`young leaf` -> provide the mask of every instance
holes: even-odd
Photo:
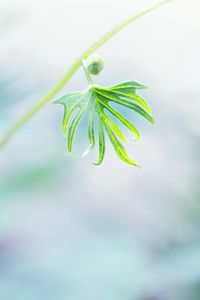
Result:
[[[98,126],[99,134],[99,154],[98,161],[92,164],[96,165],[100,165],[102,162],[104,158],[105,152],[105,138],[103,126],[100,114],[99,117],[99,122]]]
[[[88,155],[93,148],[95,144],[95,137],[94,126],[95,112],[95,108],[96,104],[93,100],[90,107],[89,123],[88,124],[88,133],[89,145],[88,147],[82,155],[82,157],[84,157]]]
[[[61,104],[64,105],[64,115],[63,119],[62,128],[64,136],[66,135],[67,126],[74,112],[78,107],[78,106],[82,99],[81,97],[81,93],[68,93],[70,94],[65,94],[65,95],[58,99],[53,103],[57,104]]]
[[[141,115],[153,124],[155,124],[155,122],[151,116],[144,110],[139,106],[138,105],[128,101],[115,95],[114,93],[110,92],[109,93],[104,91],[100,89],[96,89],[97,93],[103,96],[108,102],[111,101],[115,102],[131,109],[135,111]]]
[[[94,125],[95,112],[95,108],[96,104],[95,101],[92,101],[90,111],[89,123],[88,128],[88,136],[90,144],[90,145],[94,146],[95,144],[95,140]]]
[[[106,123],[112,128],[116,135],[119,135],[117,136],[123,140],[123,141],[128,142],[127,138],[124,136],[122,132],[116,124],[105,114],[103,114],[102,118],[104,123]]]
[[[81,98],[81,102],[79,104],[79,110],[75,117],[74,118],[69,128],[68,141],[68,149],[70,153],[72,150],[72,145],[75,132],[76,129],[82,117],[86,110],[89,103],[90,98],[90,94],[89,96],[87,92],[87,94],[83,94],[83,96]]]
[[[113,121],[112,116],[113,116],[131,131],[136,136],[136,140],[140,139],[140,134],[137,128],[123,115],[117,110],[113,108],[109,103],[112,102],[119,104],[124,107],[128,108],[139,114],[153,124],[155,124],[155,122],[151,115],[151,110],[146,101],[136,94],[136,90],[147,88],[144,86],[134,81],[130,81],[115,85],[111,87],[104,87],[92,85],[85,91],[78,93],[69,93],[58,99],[54,102],[64,105],[63,131],[66,135],[68,126],[69,125],[68,136],[68,150],[72,152],[72,146],[75,133],[83,115],[89,109],[88,135],[89,143],[88,149],[84,152],[83,156],[87,155],[95,145],[95,129],[94,127],[95,115],[98,115],[98,130],[99,152],[98,160],[94,165],[100,165],[104,159],[105,151],[105,138],[104,129],[105,129],[113,147],[117,155],[123,162],[139,167],[139,165],[130,158],[122,144],[119,141],[117,137],[126,142],[127,140],[123,133],[116,123]],[[110,112],[111,116],[107,115],[106,111]],[[72,118],[71,124],[70,125],[68,124]]]
[[[119,120],[120,120],[122,124],[123,124],[130,130],[134,133],[136,137],[136,141],[139,140],[140,136],[140,134],[136,127],[127,119],[116,110],[109,105],[107,100],[105,98],[101,98],[101,95],[97,94],[99,95],[95,98],[97,98],[99,103],[104,107],[111,113]]]
[[[109,89],[116,90],[124,90],[132,92],[134,92],[139,89],[145,89],[148,87],[146,86],[141,84],[134,81],[129,81],[127,82],[123,82],[119,84],[109,87]]]
[[[118,90],[113,90],[110,92],[114,95],[118,96],[122,98],[126,98],[135,102],[139,105],[150,114],[152,114],[152,111],[150,107],[146,101],[140,96],[139,96],[134,92],[129,92],[131,93],[127,92]],[[109,93],[110,91],[111,90],[107,91]]]
[[[122,145],[118,140],[113,132],[109,126],[105,123],[104,123],[106,130],[109,136],[111,142],[114,148],[117,155],[120,159],[126,163],[139,167],[141,167],[129,157],[126,151]]]
[[[148,87],[133,81],[128,81],[130,82],[125,82],[111,87],[105,88],[104,89],[105,91],[114,93],[119,96],[121,97],[121,96],[132,100],[143,107],[149,114],[152,114],[151,108],[150,107],[146,101],[141,97],[136,94],[136,91],[139,89],[145,89]]]

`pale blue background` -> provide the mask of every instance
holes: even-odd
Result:
[[[130,134],[130,142],[127,147],[133,158],[143,166],[142,171],[126,165],[118,160],[108,142],[105,160],[101,167],[94,167],[91,163],[97,156],[96,152],[84,159],[80,158],[87,145],[86,128],[82,125],[75,140],[73,155],[67,153],[61,131],[62,107],[48,105],[20,131],[0,154],[0,300],[112,300],[200,300],[200,241],[199,237],[200,215],[200,191],[199,187],[200,175],[200,101],[199,67],[200,39],[199,0],[177,0],[131,25],[97,52],[105,58],[105,69],[96,80],[99,84],[108,85],[121,81],[132,79],[148,85],[149,89],[142,92],[152,106],[157,124],[154,128],[142,119],[135,120],[142,133],[142,139],[136,144]],[[54,85],[75,58],[95,40],[118,22],[136,11],[155,3],[155,1],[77,0],[22,0],[0,0],[0,135],[32,105]],[[63,91],[76,91],[86,88],[86,82],[81,69]]]

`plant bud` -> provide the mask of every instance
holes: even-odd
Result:
[[[94,75],[98,75],[102,70],[104,67],[104,62],[102,58],[98,55],[94,55],[90,57],[89,57],[87,61],[87,68],[90,74]]]

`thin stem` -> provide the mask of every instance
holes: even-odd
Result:
[[[54,88],[45,96],[36,103],[31,109],[27,111],[27,113],[9,129],[0,143],[0,148],[3,148],[17,131],[20,128],[46,104],[59,92],[72,77],[74,75],[81,65],[83,60],[87,58],[98,49],[102,46],[108,41],[125,27],[143,16],[148,13],[166,4],[173,0],[164,0],[153,6],[137,14],[130,17],[121,23],[117,25],[101,38],[93,44],[78,58],[74,62],[62,78]]]
[[[84,58],[82,61],[82,66],[87,79],[89,85],[93,85],[93,81],[92,80],[91,75],[88,70],[87,66],[86,61]]]
[[[138,19],[149,13],[154,10],[174,0],[164,0],[145,10],[135,15],[133,15],[127,19],[117,25],[106,34],[100,39],[97,41],[84,52],[82,56],[83,58],[87,58],[89,56],[102,46],[109,40],[117,34],[128,25],[132,23]]]

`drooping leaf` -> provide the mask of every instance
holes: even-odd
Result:
[[[90,113],[89,121],[88,130],[88,137],[89,139],[90,145],[94,146],[95,144],[95,136],[94,127],[95,111],[95,104],[94,100],[91,104]]]
[[[109,89],[114,90],[120,90],[125,89],[131,91],[135,91],[139,89],[145,89],[148,87],[144,85],[134,81],[129,81],[127,82],[123,82],[119,84],[114,85],[110,87],[109,88]]]
[[[91,93],[89,92],[85,93],[84,92],[80,98],[79,98],[80,100],[77,105],[79,109],[78,113],[77,113],[72,122],[69,128],[68,139],[68,149],[70,153],[72,150],[72,145],[75,132],[76,129],[81,119],[87,108],[89,104],[89,102],[91,98]]]
[[[78,107],[78,106],[82,99],[82,97],[81,93],[68,93],[70,94],[66,94],[60,98],[55,101],[54,103],[60,104],[64,105],[64,114],[62,126],[63,134],[66,135],[67,126],[74,112]]]
[[[145,110],[146,110],[147,113],[152,114],[152,111],[150,107],[146,101],[141,97],[139,96],[134,92],[130,92],[130,93],[128,92],[116,90],[112,90],[112,95],[118,96],[126,99],[134,101],[135,103],[139,105]],[[110,91],[106,91],[109,93],[110,93]]]
[[[84,157],[88,155],[91,151],[93,148],[95,144],[95,134],[94,129],[95,113],[95,108],[96,104],[93,100],[90,106],[89,122],[88,125],[88,133],[89,145],[87,149],[86,149],[82,155],[82,157]]]
[[[122,161],[135,166],[140,166],[129,157],[125,149],[118,139],[119,138],[123,141],[127,141],[127,139],[119,127],[112,118],[112,116],[119,121],[126,127],[136,136],[136,140],[140,139],[140,134],[137,128],[123,115],[117,110],[110,105],[110,103],[116,103],[122,106],[130,109],[140,115],[153,124],[155,124],[155,122],[151,115],[152,114],[151,109],[146,101],[135,93],[137,90],[146,88],[147,87],[134,81],[128,81],[109,87],[104,87],[92,85],[85,91],[78,93],[69,93],[56,100],[54,103],[62,104],[64,106],[63,129],[64,134],[66,135],[68,129],[68,150],[72,152],[72,146],[75,133],[83,115],[89,110],[88,134],[89,144],[88,149],[84,152],[83,156],[89,153],[94,147],[96,138],[95,137],[95,130],[94,126],[95,122],[95,116],[98,116],[98,131],[99,153],[98,159],[95,165],[101,164],[104,158],[105,152],[105,135],[104,130],[106,131],[113,147],[117,155]],[[111,116],[106,113],[109,112]]]
[[[127,139],[117,125],[105,114],[104,113],[103,119],[104,123],[108,124],[119,138],[120,138],[124,141],[126,142],[128,141]]]
[[[152,114],[151,108],[150,107],[146,101],[140,96],[137,95],[136,92],[139,89],[145,89],[148,87],[133,81],[128,81],[130,82],[124,82],[120,84],[113,86],[109,88],[105,88],[104,87],[105,91],[109,92],[111,91],[116,94],[132,100],[143,107],[148,113]]]
[[[109,103],[109,101],[117,103],[122,105],[135,111],[141,115],[153,124],[155,124],[155,122],[151,116],[142,108],[136,104],[133,103],[117,96],[114,93],[110,92],[106,92],[99,89],[95,91],[99,94],[105,97],[105,100],[106,98]]]
[[[116,110],[109,105],[107,100],[106,98],[102,98],[99,94],[97,98],[99,103],[104,107],[111,113],[119,120],[120,120],[122,124],[123,124],[130,130],[135,134],[137,141],[140,137],[140,134],[136,127],[127,119],[121,114]]]
[[[99,115],[99,122],[98,126],[99,134],[99,154],[98,161],[92,164],[96,165],[100,165],[102,162],[104,158],[105,152],[105,138],[103,126],[102,122],[101,115]]]
[[[105,127],[111,142],[114,148],[116,153],[121,160],[131,165],[133,165],[139,167],[141,167],[129,157],[125,149],[122,145],[118,140],[116,136],[109,126],[107,125],[109,124],[104,123]]]

